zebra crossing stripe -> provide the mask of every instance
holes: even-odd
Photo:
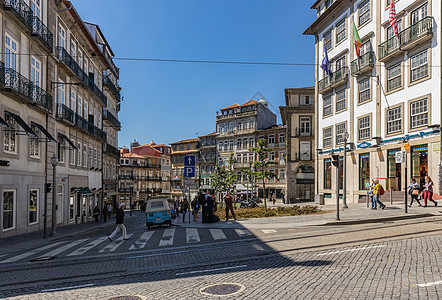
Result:
[[[217,240],[226,239],[226,237],[222,229],[209,229],[210,232],[214,240]]]
[[[160,241],[159,246],[169,246],[173,244],[174,237],[175,233],[175,228],[170,228],[165,230],[163,235]]]
[[[148,231],[150,232],[144,232],[138,239],[129,249],[129,250],[133,250],[140,249],[144,248],[149,239],[151,238],[154,232],[152,231]]]
[[[266,234],[271,233],[275,233],[278,231],[271,229],[269,230],[261,230],[262,232]]]
[[[107,252],[111,252],[115,251],[118,247],[122,245],[124,241],[123,238],[123,236],[120,236],[120,237],[113,242],[112,242],[108,245],[99,251],[99,253]],[[127,238],[129,238],[134,234],[127,234]]]
[[[250,231],[243,229],[235,229],[235,232],[240,236],[248,236],[252,235]]]
[[[52,251],[41,256],[39,257],[46,256],[56,256],[56,255],[61,253],[67,250],[68,249],[73,247],[86,241],[88,239],[81,239],[79,240],[78,240],[63,246],[59,248],[55,249]]]
[[[42,251],[44,251],[57,246],[65,242],[55,242],[57,243],[53,243],[40,248],[35,249],[28,252],[23,253],[14,257],[1,261],[0,263],[6,263],[15,262],[28,257],[36,254]]]
[[[84,246],[69,254],[66,256],[77,256],[82,255],[96,246],[104,241],[108,239],[108,238],[109,237],[105,236],[92,241]]]
[[[186,235],[187,243],[193,243],[200,242],[200,239],[197,228],[186,228]]]

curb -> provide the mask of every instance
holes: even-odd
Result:
[[[379,223],[393,221],[403,220],[414,219],[430,217],[437,216],[437,215],[426,213],[428,214],[407,215],[380,218],[372,219],[357,220],[347,221],[341,221],[329,222],[324,224],[318,225],[321,226],[325,226],[346,225],[355,225],[360,224]]]

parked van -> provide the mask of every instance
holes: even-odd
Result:
[[[171,214],[169,206],[169,202],[167,198],[163,196],[154,196],[147,200],[146,205],[146,225],[148,229],[152,228],[155,225],[165,225],[172,226],[171,218]]]

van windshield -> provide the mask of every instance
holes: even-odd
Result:
[[[164,206],[164,202],[162,201],[152,201],[151,204],[151,208],[163,208]]]

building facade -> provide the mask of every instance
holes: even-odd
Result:
[[[108,104],[107,96],[103,92],[103,76],[110,68],[109,61],[105,58],[91,32],[76,11],[71,2],[50,0],[30,1],[3,1],[0,5],[1,27],[3,40],[0,67],[0,137],[2,144],[0,151],[0,238],[42,229],[45,223],[43,215],[47,209],[47,226],[51,226],[52,215],[56,213],[56,223],[66,225],[91,220],[93,207],[102,203],[102,185],[103,145],[108,140],[103,128],[103,110]],[[58,160],[56,167],[56,185],[47,188],[53,179],[53,168],[51,158],[55,155]],[[51,210],[53,199],[51,189],[55,190],[55,212]]]
[[[326,201],[336,202],[335,190],[342,187],[342,180],[336,177],[331,161],[331,154],[342,156],[347,132],[349,145],[354,145],[355,150],[349,152],[346,158],[346,194],[350,202],[364,201],[372,178],[379,178],[381,183],[386,189],[403,190],[412,176],[422,185],[424,176],[428,175],[436,182],[440,181],[440,162],[441,82],[437,66],[441,56],[441,35],[436,32],[441,20],[441,2],[430,0],[401,0],[396,2],[396,10],[399,35],[395,35],[389,21],[389,0],[377,1],[370,0],[348,1],[317,1],[311,7],[317,10],[317,18],[304,33],[315,35],[316,77],[316,143],[319,150],[316,154],[316,165],[318,176],[316,192],[324,194]],[[332,67],[333,75],[329,76],[320,68],[325,47]],[[396,163],[394,154],[399,151],[406,151],[408,171],[405,175],[405,163]],[[360,58],[355,54],[353,23],[361,40]],[[436,187],[435,192],[440,193],[440,188]]]
[[[200,137],[198,161],[197,160],[199,171],[200,176],[199,178],[200,182],[199,186],[204,189],[211,189],[211,177],[214,172],[216,164],[216,131],[207,135]]]

